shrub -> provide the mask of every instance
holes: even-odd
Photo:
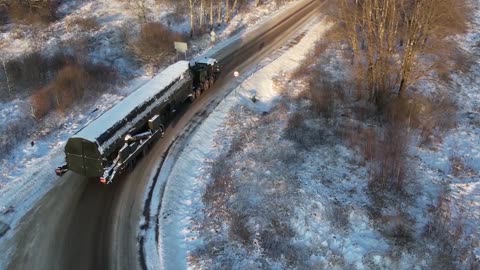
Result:
[[[72,105],[75,100],[81,99],[84,95],[85,91],[90,83],[91,78],[87,72],[82,67],[75,65],[67,65],[59,71],[56,77],[49,85],[53,96],[55,101],[55,106],[59,111],[63,112]]]
[[[78,26],[81,30],[86,31],[93,31],[98,29],[99,28],[99,24],[96,19],[92,17],[86,18],[77,17],[69,21],[67,26],[70,27]]]
[[[60,50],[51,57],[46,57],[37,52],[32,52],[11,60],[5,63],[5,68],[8,75],[10,86],[12,90],[12,96],[0,96],[0,99],[8,100],[15,97],[23,97],[31,94],[31,92],[40,88],[46,85],[48,81],[52,79],[59,70],[68,64],[74,63],[75,61],[74,57],[66,54],[66,53]],[[5,72],[2,66],[1,74]]]
[[[6,3],[4,3],[0,0],[0,26],[1,26],[7,23],[8,19],[7,12],[7,7]]]
[[[469,232],[467,219],[474,218],[472,213],[471,204],[466,203],[458,204],[451,200],[452,194],[446,184],[441,191],[435,204],[430,207],[429,211],[430,218],[429,222],[425,227],[424,235],[432,240],[436,247],[431,260],[431,269],[478,269],[479,262],[474,253],[473,247],[478,245],[478,241]],[[459,201],[465,201],[465,197]]]
[[[10,19],[14,22],[28,24],[44,24],[49,23],[55,21],[56,17],[56,11],[59,4],[59,0],[45,0],[41,1],[23,0],[7,0],[7,5],[8,15]]]
[[[449,159],[451,163],[451,171],[455,177],[459,178],[462,177],[471,177],[476,175],[475,170],[466,165],[464,161],[461,157],[457,156],[454,156]]]
[[[426,105],[422,117],[419,128],[421,129],[422,140],[422,144],[427,144],[432,142],[432,138],[437,137],[435,138],[441,139],[442,135],[447,131],[457,126],[457,108],[455,104],[448,97],[444,95],[440,95],[429,101]]]
[[[325,118],[327,122],[332,119],[334,115],[334,111],[336,103],[338,100],[337,98],[340,93],[342,89],[340,85],[329,80],[324,77],[324,72],[319,71],[314,73],[314,75],[310,82],[311,96],[313,102],[313,106],[315,110],[319,113]]]
[[[30,99],[32,107],[32,116],[37,119],[44,117],[49,112],[55,109],[63,113],[76,103],[81,103],[84,98],[96,96],[99,92],[114,76],[113,72],[104,67],[90,64],[83,66],[76,64],[68,64],[59,70],[55,78],[47,85],[34,93]]]
[[[248,245],[251,241],[253,237],[252,233],[249,230],[247,226],[248,217],[244,214],[233,213],[231,216],[232,220],[229,229],[229,237],[234,240],[238,241],[244,245]]]
[[[397,245],[404,246],[409,243],[413,241],[412,228],[413,223],[409,220],[408,215],[401,210],[398,210],[396,214],[390,215],[385,215],[381,216],[380,221],[380,230],[384,235],[392,240]]]
[[[25,115],[20,119],[15,121],[11,121],[6,125],[0,127],[0,157],[5,157],[10,154],[13,149],[18,143],[20,141],[30,132],[33,125],[33,120],[29,115],[29,111],[24,111]]]
[[[32,116],[36,119],[40,119],[43,117],[48,113],[54,108],[54,105],[51,93],[51,88],[47,87],[43,87],[34,93],[30,98],[31,106],[31,110]]]
[[[214,209],[220,207],[223,205],[232,191],[232,186],[231,167],[229,166],[228,159],[224,157],[220,157],[212,166],[211,172],[212,180],[207,186],[203,198],[204,203]]]
[[[33,52],[23,55],[22,57],[11,60],[5,63],[5,67],[9,80],[10,85],[12,88],[14,94],[21,94],[31,88],[37,88],[44,84],[47,79],[48,74],[47,72],[48,68],[44,68],[47,64],[46,60],[37,52]],[[2,74],[4,71],[2,67]]]
[[[368,185],[374,195],[377,192],[390,191],[393,186],[398,193],[404,190],[407,167],[406,159],[407,155],[407,148],[410,138],[411,133],[409,132],[411,119],[410,107],[408,102],[403,98],[399,97],[386,104],[383,113],[384,113],[382,125],[384,127],[378,131],[370,130],[366,135],[371,138],[365,143],[366,146],[364,154],[366,158],[371,156],[370,170],[371,180]]]
[[[385,191],[390,190],[393,186],[398,191],[403,191],[404,187],[407,167],[406,164],[406,153],[408,141],[408,134],[402,127],[394,123],[386,124],[383,136],[378,138],[375,148],[375,154],[373,158],[373,162],[370,167],[371,179],[369,186],[375,190],[378,189]]]
[[[292,259],[296,257],[295,250],[289,240],[295,236],[295,232],[290,226],[287,222],[278,220],[273,218],[263,231],[260,234],[260,243],[266,255],[270,258],[277,260],[284,256],[292,255]]]
[[[133,42],[133,53],[143,62],[158,64],[168,56],[172,56],[175,52],[173,42],[176,41],[182,41],[183,39],[181,35],[172,31],[167,27],[160,23],[157,22],[145,23],[141,28],[140,34],[137,40]]]

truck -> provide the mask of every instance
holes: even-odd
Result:
[[[138,158],[145,155],[154,142],[163,136],[165,127],[176,115],[177,109],[187,103],[192,101],[200,96],[202,92],[208,90],[216,81],[220,72],[218,62],[212,58],[204,58],[191,61],[179,61],[168,67],[138,89],[81,129],[67,140],[65,147],[65,163],[54,170],[59,177],[70,170],[89,178],[95,178],[104,184],[109,184],[125,171],[133,169]]]

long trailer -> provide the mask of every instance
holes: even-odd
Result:
[[[168,67],[140,88],[125,98],[68,139],[65,148],[65,159],[66,163],[55,170],[57,175],[63,175],[66,171],[71,170],[84,176],[98,179],[103,183],[111,183],[115,178],[129,167],[133,168],[138,157],[146,153],[154,141],[163,136],[164,127],[168,124],[175,115],[176,109],[183,105],[187,101],[192,101],[211,86],[215,81],[220,71],[216,59],[206,58],[191,62],[180,61]]]

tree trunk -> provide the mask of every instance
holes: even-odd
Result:
[[[213,0],[210,0],[210,14],[209,12],[210,18],[210,30],[213,30],[214,19],[213,16]]]
[[[221,22],[222,22],[221,18],[222,10],[222,0],[218,0],[217,13],[217,23],[220,27]]]
[[[193,11],[194,13],[193,7],[194,3],[193,0],[189,0],[189,9],[190,15],[189,13],[190,17],[190,37],[193,37],[194,31],[194,15]]]
[[[7,86],[8,93],[10,98],[12,97],[11,89],[8,75],[6,67],[5,62],[6,61],[2,60],[3,67],[5,74]]]
[[[203,26],[204,12],[204,1],[206,0],[200,0],[200,7],[199,22],[200,28],[204,27]]]
[[[235,10],[238,2],[238,0],[234,0],[234,2],[232,6],[232,10],[231,8],[232,12],[232,14]]]
[[[230,14],[229,1],[231,0],[225,0],[225,6],[226,16],[225,20],[227,24],[228,23],[230,22]]]

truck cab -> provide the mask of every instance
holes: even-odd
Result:
[[[202,91],[208,89],[215,81],[217,79],[220,72],[220,68],[217,60],[210,58],[206,57],[204,58],[196,59],[189,62],[189,67],[192,74],[193,80],[193,84],[194,88],[198,88],[202,90]]]

